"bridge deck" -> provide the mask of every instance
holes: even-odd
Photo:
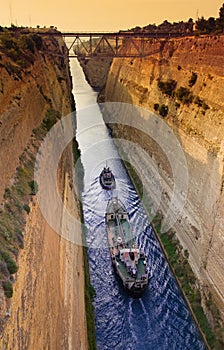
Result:
[[[171,38],[179,38],[190,34],[180,33],[161,33],[139,32],[131,31],[109,32],[71,32],[73,31],[60,32],[54,29],[46,31],[37,30],[36,33],[43,36],[62,36],[67,44],[69,52],[69,57],[84,57],[88,58],[95,57],[118,57],[122,58],[143,57],[149,56],[160,51],[165,40],[169,40]]]

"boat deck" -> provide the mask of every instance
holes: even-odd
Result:
[[[110,244],[111,246],[115,246],[116,245],[116,241],[118,237],[121,237],[123,242],[125,246],[129,247],[133,247],[135,244],[135,240],[131,231],[129,222],[128,222],[125,220],[121,220],[119,225],[117,225],[115,221],[111,221],[108,223],[109,237]]]
[[[145,257],[143,253],[139,251],[135,241],[135,237],[132,232],[127,211],[116,199],[112,199],[108,204],[106,214],[106,220],[108,235],[108,240],[113,264],[124,285],[130,292],[132,291],[135,295],[139,295],[146,288],[148,281],[148,270],[146,264]]]
[[[116,260],[119,264],[120,265],[116,268],[121,272],[122,275],[125,279],[128,278],[131,280],[135,281],[136,279],[139,280],[141,279],[141,276],[145,274],[145,266],[142,259],[139,259],[137,266],[137,277],[135,278],[132,277],[128,272],[126,268],[124,263],[119,259],[116,259]]]

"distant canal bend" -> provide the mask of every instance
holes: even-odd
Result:
[[[77,138],[81,152],[81,158],[85,173],[84,178],[84,186],[82,197],[85,223],[88,230],[87,237],[91,282],[96,291],[96,296],[94,301],[97,345],[98,350],[200,350],[206,349],[198,333],[197,329],[187,308],[153,232],[138,196],[128,176],[102,118],[100,111],[96,104],[97,95],[86,82],[83,72],[76,59],[71,59],[71,66],[75,98],[77,110]],[[137,240],[147,257],[147,264],[151,270],[152,276],[147,291],[141,299],[133,299],[126,294],[114,274],[111,263],[107,240],[104,216],[106,206],[111,194],[101,188],[98,177],[107,158],[117,181],[117,195],[125,205],[130,215],[132,227],[137,234]]]

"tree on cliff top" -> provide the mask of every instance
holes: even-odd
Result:
[[[219,11],[218,25],[219,27],[222,31],[223,33],[224,31],[224,2],[223,4]]]
[[[210,17],[207,21],[204,17],[199,18],[196,22],[196,28],[198,33],[200,34],[219,33],[223,33],[224,31],[224,4],[223,4],[219,11],[219,18]]]

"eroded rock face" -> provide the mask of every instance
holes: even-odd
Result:
[[[184,249],[189,251],[189,261],[198,280],[201,290],[204,295],[204,307],[209,317],[212,317],[205,303],[211,293],[212,297],[224,318],[224,281],[222,276],[224,268],[224,240],[223,236],[224,222],[224,137],[224,102],[223,98],[224,84],[224,36],[192,37],[168,40],[160,44],[160,48],[157,53],[143,59],[114,59],[109,74],[105,91],[105,100],[115,102],[119,101],[134,104],[155,113],[166,122],[174,132],[180,142],[187,161],[189,174],[188,195],[184,208],[175,225],[175,231]],[[152,140],[134,130],[127,130],[122,126],[112,125],[117,134],[139,144],[142,148],[148,152],[158,168],[163,186],[163,193],[159,208],[165,215],[168,208],[173,189],[173,178],[167,157],[162,156],[161,148],[156,146]],[[126,153],[133,162],[138,158],[145,179],[151,174],[147,162],[142,154],[133,153],[131,148],[127,146]],[[191,103],[184,103],[175,97],[175,93],[181,86],[187,88],[193,96]],[[171,97],[158,87],[158,81],[164,81],[173,80],[177,83]],[[158,200],[155,191],[151,190],[148,183],[147,190],[152,206],[156,206]],[[163,104],[168,107],[168,114],[163,118],[155,109]],[[193,72],[197,77],[195,82],[190,83]],[[193,101],[204,101],[204,107],[200,106]],[[159,44],[153,44],[157,50]]]
[[[13,284],[14,293],[11,301],[6,299],[1,285],[0,292],[0,307],[1,327],[0,348],[5,349],[88,349],[84,295],[84,283],[82,246],[75,245],[59,236],[46,222],[40,210],[36,197],[34,195],[29,203],[30,211],[23,229],[24,245],[17,258],[19,269]],[[13,176],[20,161],[19,158],[26,147],[32,152],[35,141],[33,130],[39,127],[48,109],[54,109],[62,118],[72,111],[71,84],[68,59],[56,55],[66,53],[66,47],[61,39],[45,38],[45,50],[35,51],[33,64],[25,69],[19,69],[5,53],[1,51],[0,82],[0,157],[1,170],[0,199],[2,203],[5,186],[10,186]],[[78,221],[80,217],[80,210],[72,185],[74,163],[72,145],[65,150],[60,161],[58,171],[58,188],[64,202],[69,210]],[[81,237],[81,230],[75,234]],[[60,217],[63,223],[63,211]],[[13,66],[17,67],[16,71]]]
[[[70,82],[68,79],[68,63],[66,65],[57,54],[62,53],[61,49],[62,41],[58,47],[51,48],[51,54],[47,55],[42,52],[36,51],[34,58],[34,64],[24,69],[20,68],[5,54],[1,52],[0,79],[0,139],[1,145],[0,149],[1,169],[0,200],[2,198],[3,192],[10,179],[13,175],[18,164],[18,159],[25,147],[32,133],[33,129],[39,126],[48,108],[53,108],[61,113],[63,116],[70,112],[71,106],[71,95],[68,91],[70,88]],[[46,47],[50,47],[50,41],[46,39]]]
[[[84,72],[86,78],[90,85],[95,89],[99,91],[103,91],[102,90],[105,86],[107,79],[108,74],[112,60],[112,58],[103,58],[97,57],[99,58],[84,59],[86,58],[79,58],[79,62]]]

